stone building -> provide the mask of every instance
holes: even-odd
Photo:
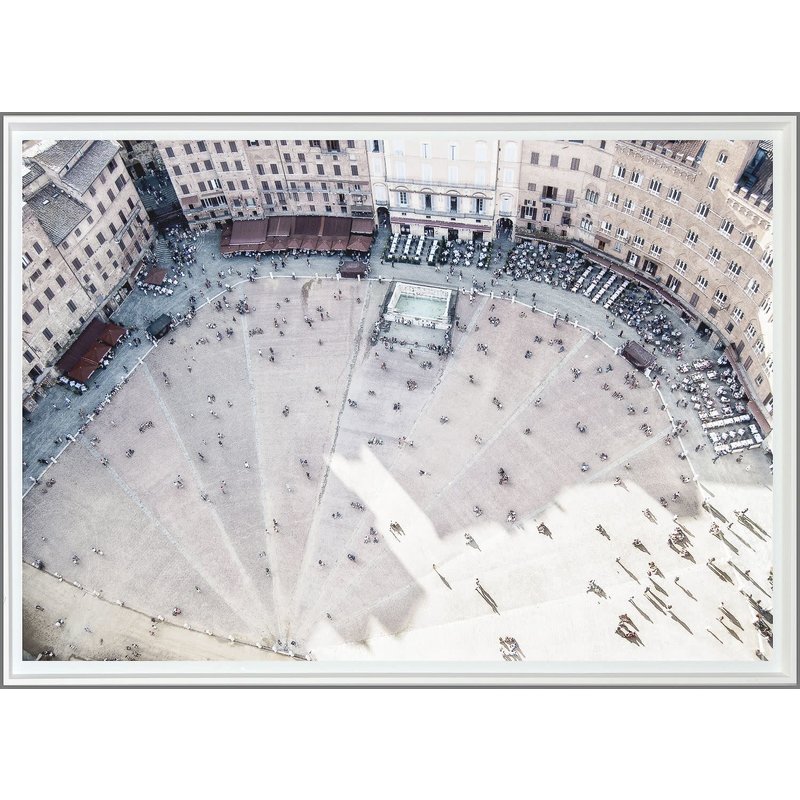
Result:
[[[498,141],[493,139],[454,139],[431,136],[427,138],[394,138],[390,140],[372,140],[370,144],[370,165],[373,196],[380,222],[388,221],[394,232],[422,236],[470,239],[493,239],[497,214],[498,166]],[[502,178],[509,180],[502,184],[506,213],[513,213],[518,173],[518,158],[514,157],[511,168],[504,164]],[[503,156],[516,156],[512,150]]]
[[[363,140],[237,140],[159,141],[158,147],[187,221],[191,228],[220,227],[224,222],[241,218],[263,218],[267,216],[316,214],[373,217],[373,206],[370,189],[367,143]]]
[[[134,186],[119,156],[120,144],[112,141],[63,140],[55,142],[27,142],[23,149],[23,390],[26,406],[35,405],[37,389],[54,377],[50,368],[95,313],[106,316],[114,311],[133,285],[144,251],[152,245],[155,235]]]

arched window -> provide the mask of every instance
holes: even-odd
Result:
[[[516,161],[518,156],[517,144],[514,142],[506,142],[504,149],[504,155],[503,157],[505,161]]]

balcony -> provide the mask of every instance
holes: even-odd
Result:
[[[458,211],[460,212],[453,212],[448,210],[419,208],[408,206],[390,206],[389,211],[393,214],[397,213],[408,215],[428,217],[432,219],[448,221],[463,219],[468,219],[482,223],[490,224],[492,220],[492,215],[485,212],[479,213]],[[509,212],[506,216],[512,217],[514,215]]]
[[[402,179],[394,178],[387,178],[386,182],[394,185],[389,188],[397,191],[395,187],[399,186],[414,187],[414,191],[418,191],[420,187],[441,187],[455,189],[469,189],[482,191],[492,195],[494,192],[494,186],[487,184],[466,183],[437,181],[426,181],[420,178],[407,177]]]

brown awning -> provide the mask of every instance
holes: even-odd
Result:
[[[296,249],[300,248],[303,240],[301,236],[294,235],[289,237],[286,241],[285,249]]]
[[[331,250],[333,247],[333,241],[334,241],[332,236],[322,236],[318,238],[317,247],[318,250],[323,251]]]
[[[233,222],[231,236],[231,245],[246,245],[259,244],[265,241],[267,236],[268,220],[264,219],[256,220],[237,220]]]
[[[317,248],[318,236],[307,236],[302,239],[301,249],[306,250],[316,250]]]
[[[346,217],[323,217],[323,222],[322,231],[323,235],[332,236],[343,236],[348,237],[350,233],[351,229],[352,218]]]
[[[97,369],[97,364],[81,358],[76,365],[67,373],[67,377],[80,383],[85,383]]]
[[[268,234],[271,236],[279,236],[283,237],[291,235],[292,230],[292,217],[273,216],[268,219]]]
[[[347,249],[348,242],[349,240],[349,236],[336,236],[333,240],[333,249],[336,250],[343,251]]]
[[[239,248],[235,246],[228,244],[224,244],[220,246],[220,250],[223,255],[234,254],[239,252]]]
[[[158,268],[151,269],[146,278],[143,278],[143,283],[148,285],[157,286],[161,286],[165,281],[167,273],[165,269]]]
[[[97,340],[110,345],[116,345],[125,334],[127,329],[125,327],[111,323],[107,323]]]
[[[747,405],[747,410],[753,417],[765,438],[771,431],[772,427],[771,423],[769,420],[762,412],[754,400],[750,400]]]
[[[80,360],[82,356],[98,339],[102,335],[105,323],[96,316],[88,324],[84,330],[59,360],[56,365],[57,369],[63,374],[67,374]]]
[[[311,215],[307,216],[298,216],[294,218],[294,226],[293,233],[305,236],[317,236],[322,233],[324,218],[317,215]]]
[[[99,365],[112,349],[111,346],[103,342],[97,342],[87,350],[83,357],[84,360]]]
[[[369,251],[372,243],[371,239],[363,236],[351,236],[348,243],[347,249],[352,251],[365,253]]]
[[[374,229],[374,225],[371,218],[353,218],[351,228],[351,233],[356,234],[364,234],[372,236]]]
[[[275,252],[285,250],[287,242],[287,237],[270,236],[267,241],[267,243],[270,252]]]

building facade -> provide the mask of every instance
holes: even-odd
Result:
[[[123,164],[118,142],[67,140],[55,142],[28,142],[23,149],[23,380],[24,403],[29,407],[35,404],[37,389],[53,378],[52,365],[96,312],[106,316],[114,311],[133,285],[144,252],[152,245],[155,235],[131,178]]]
[[[221,226],[227,221],[244,218],[262,218],[275,215],[305,215],[314,214],[373,217],[366,140],[273,140],[237,140],[159,141],[158,147],[189,226],[195,230]]]

